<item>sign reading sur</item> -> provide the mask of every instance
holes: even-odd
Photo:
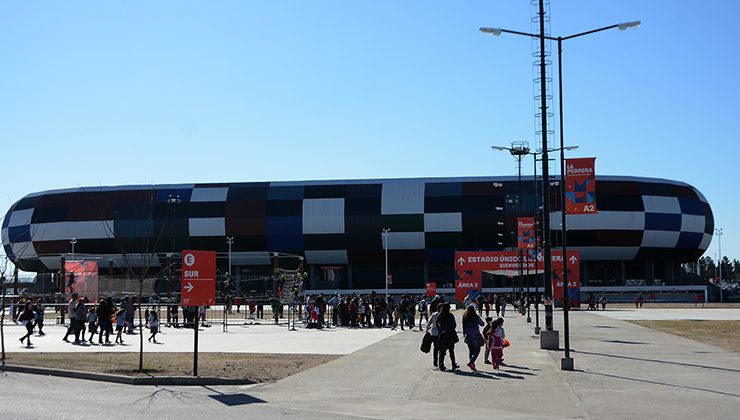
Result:
[[[182,257],[181,298],[181,306],[209,306],[215,304],[216,264],[216,251],[209,251],[182,250]]]

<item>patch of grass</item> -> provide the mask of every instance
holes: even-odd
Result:
[[[138,353],[120,353],[6,353],[6,361],[7,365],[20,365],[134,376],[192,376],[193,360],[193,353],[144,353],[144,371],[138,371]],[[299,372],[331,361],[339,357],[335,355],[293,354],[212,353],[199,353],[198,366],[199,376],[244,379],[255,383],[276,381]]]
[[[635,324],[665,332],[671,334],[710,344],[735,352],[740,352],[740,336],[737,332],[740,328],[740,320],[721,321],[705,320],[636,320],[631,322]]]

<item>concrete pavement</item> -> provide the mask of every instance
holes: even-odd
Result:
[[[462,341],[457,347],[458,362],[464,369],[458,372],[432,370],[431,357],[418,351],[421,332],[404,332],[395,334],[325,365],[299,373],[275,383],[252,386],[186,387],[138,387],[10,373],[0,375],[0,418],[61,418],[61,413],[78,418],[110,418],[125,415],[130,418],[178,418],[239,417],[278,418],[299,415],[303,418],[418,418],[431,419],[456,417],[479,418],[685,418],[736,418],[740,405],[740,393],[737,389],[740,366],[740,354],[596,314],[581,311],[571,313],[571,340],[576,372],[559,371],[561,352],[540,350],[531,324],[519,315],[511,314],[504,325],[512,344],[505,355],[508,366],[497,372],[490,371],[490,366],[478,363],[481,373],[471,373],[465,366],[467,350]],[[556,329],[563,330],[559,325],[563,314],[556,312]],[[78,410],[89,405],[90,411]]]
[[[644,308],[636,309],[632,308],[630,309],[608,309],[605,311],[593,311],[591,313],[616,319],[627,320],[740,320],[740,308]]]

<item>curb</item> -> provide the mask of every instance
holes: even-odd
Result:
[[[14,365],[16,366],[4,365],[0,365],[0,371],[23,373],[80,379],[134,385],[171,385],[194,386],[229,385],[250,385],[255,383],[245,379],[235,379],[211,377],[165,376],[155,377],[156,376],[140,377],[97,373],[67,370],[60,369]]]

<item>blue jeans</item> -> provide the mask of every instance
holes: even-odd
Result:
[[[466,344],[468,345],[469,353],[469,359],[470,363],[475,363],[481,351],[482,337],[481,335],[467,335],[466,338]]]

